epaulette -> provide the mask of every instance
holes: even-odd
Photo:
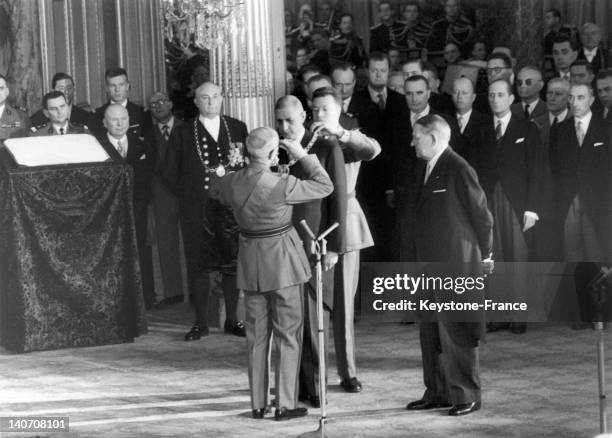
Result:
[[[44,128],[48,127],[48,123],[44,123],[36,126],[33,126],[29,129],[34,133]]]
[[[383,23],[380,23],[376,25],[371,27],[370,28],[371,32],[373,30],[375,30],[383,25],[381,24]]]

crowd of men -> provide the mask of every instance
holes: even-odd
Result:
[[[319,383],[327,374],[318,368],[319,346],[311,237],[299,224],[304,219],[316,236],[336,222],[323,259],[323,306],[326,337],[332,319],[337,369],[345,392],[362,392],[355,359],[354,316],[360,261],[447,261],[489,263],[491,259],[508,262],[545,261],[576,262],[576,289],[580,306],[579,329],[594,320],[594,308],[586,286],[603,261],[608,260],[610,237],[610,164],[612,77],[598,27],[587,22],[578,34],[573,27],[562,26],[556,9],[545,14],[548,31],[543,41],[545,53],[550,52],[553,73],[547,76],[545,64],[515,67],[511,53],[503,46],[484,58],[482,42],[474,41],[474,25],[460,10],[458,0],[446,0],[444,19],[428,24],[419,20],[418,6],[408,3],[403,10],[406,24],[394,20],[392,3],[379,2],[381,24],[371,29],[369,57],[351,28],[352,16],[327,8],[327,16],[315,23],[303,10],[302,25],[291,36],[299,40],[305,64],[299,67],[300,86],[275,102],[275,127],[259,128],[249,133],[245,123],[222,113],[223,89],[206,80],[193,89],[197,116],[184,122],[173,115],[173,103],[164,91],[152,94],[147,110],[129,100],[130,83],[124,68],[110,68],[105,75],[109,102],[90,113],[74,105],[74,78],[58,72],[43,99],[43,108],[30,118],[7,104],[7,79],[0,75],[0,138],[92,133],[113,159],[124,161],[134,168],[133,208],[145,303],[150,307],[158,300],[153,285],[149,214],[154,220],[165,296],[181,295],[181,233],[183,237],[189,291],[195,308],[195,321],[184,340],[193,341],[209,335],[208,312],[212,273],[218,273],[226,308],[225,333],[247,337],[253,418],[263,418],[269,406],[269,344],[273,333],[279,359],[276,364],[276,420],[283,420],[306,415],[298,400],[316,408],[322,405]],[[422,399],[407,404],[407,410],[449,408],[449,415],[465,415],[481,408],[477,347],[486,326],[437,320],[421,323],[421,343],[426,391]],[[448,94],[441,90],[437,67],[423,58],[423,49],[443,49],[451,65],[463,56],[469,43],[483,64],[482,76],[452,78]],[[507,323],[488,324],[487,331],[508,330],[516,334],[525,333],[527,323],[510,319]],[[237,318],[239,290],[245,294],[246,324]],[[525,292],[524,275],[515,275],[514,298]],[[358,68],[365,69],[366,85],[358,87]],[[346,49],[342,57],[332,56],[342,44]],[[319,49],[309,55],[306,41]]]

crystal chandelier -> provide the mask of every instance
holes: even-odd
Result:
[[[177,40],[186,46],[191,35],[193,35],[195,45],[200,48],[210,50],[214,49],[224,44],[229,40],[231,35],[245,30],[245,21],[244,0],[163,0],[166,36],[171,40]]]

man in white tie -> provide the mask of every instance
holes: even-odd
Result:
[[[134,218],[145,305],[150,308],[155,300],[153,279],[151,248],[147,243],[147,219],[148,205],[150,198],[150,188],[152,173],[151,156],[149,145],[130,131],[130,120],[128,110],[120,104],[109,104],[104,112],[103,125],[105,131],[97,135],[97,139],[111,157],[128,163],[133,169],[133,198]]]
[[[556,37],[553,43],[553,50],[552,48],[553,59],[556,75],[569,81],[570,79],[570,67],[577,57],[577,52],[576,43],[566,36],[561,35]]]
[[[587,22],[582,27],[580,34],[581,41],[583,46],[578,55],[578,59],[584,59],[590,63],[596,75],[600,69],[609,67],[609,61],[605,51],[600,45],[602,37],[600,28],[596,24]]]
[[[531,120],[538,117],[546,112],[546,104],[540,98],[540,92],[544,86],[541,72],[537,67],[531,66],[526,66],[519,71],[516,82],[518,95],[521,100],[515,103],[511,106],[511,110],[514,115],[520,118]]]

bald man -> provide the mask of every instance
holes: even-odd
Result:
[[[153,216],[155,223],[155,236],[157,243],[159,255],[159,262],[163,286],[160,290],[156,290],[156,304],[160,302],[172,302],[183,295],[183,286],[181,262],[184,257],[180,250],[179,199],[163,183],[160,173],[167,156],[170,135],[184,123],[173,115],[173,103],[167,94],[162,92],[156,92],[150,97],[148,116],[145,121],[143,130],[147,143],[152,146],[152,160],[155,172],[152,183],[152,196]]]
[[[306,408],[296,406],[298,370],[301,349],[303,314],[303,297],[300,286],[311,277],[310,266],[299,236],[292,224],[293,205],[317,200],[328,196],[333,190],[332,182],[315,155],[308,155],[297,139],[280,140],[280,145],[304,172],[302,180],[291,175],[271,173],[270,167],[278,161],[279,137],[271,128],[257,128],[246,139],[250,162],[247,167],[217,180],[218,184],[213,186],[213,195],[231,206],[240,229],[241,236],[238,254],[237,285],[245,294],[249,378],[253,415],[257,419],[264,418],[268,404],[269,350],[270,339],[273,333],[277,353],[275,390],[277,407],[274,417],[277,421],[300,417],[307,414]]]
[[[176,193],[180,200],[181,225],[184,238],[189,287],[195,309],[195,322],[192,328],[185,336],[185,341],[193,341],[209,334],[208,321],[208,303],[210,292],[209,275],[214,272],[220,272],[226,307],[225,333],[245,337],[245,326],[237,317],[238,290],[236,286],[236,261],[238,245],[238,227],[230,209],[210,197],[210,187],[212,182],[230,171],[244,167],[244,144],[247,134],[247,127],[243,122],[221,114],[221,107],[223,99],[221,87],[211,82],[204,82],[195,91],[194,102],[200,112],[197,117],[176,128],[170,137],[167,154],[161,174],[166,184]]]
[[[150,198],[150,191],[152,172],[152,154],[149,145],[136,135],[129,131],[130,121],[128,110],[120,104],[111,104],[106,107],[102,122],[105,132],[97,134],[97,139],[113,159],[127,162],[133,169],[133,203],[137,242],[145,305],[150,308],[155,300],[154,291],[151,248],[147,244],[147,211]]]

